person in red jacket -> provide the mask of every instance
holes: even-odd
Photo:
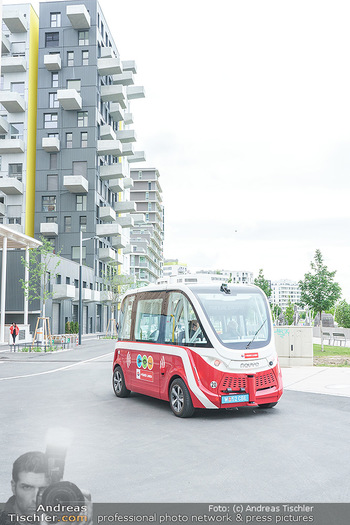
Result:
[[[16,338],[19,332],[19,328],[16,323],[12,323],[12,325],[10,327],[10,332],[12,336],[13,340],[13,343],[15,346]]]

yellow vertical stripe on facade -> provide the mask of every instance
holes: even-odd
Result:
[[[27,150],[26,173],[26,198],[25,221],[25,234],[34,237],[35,194],[36,154],[37,112],[37,98],[38,76],[38,59],[39,37],[39,19],[32,6],[30,6],[30,24],[29,28],[30,32],[29,49],[29,67],[28,90],[27,127]]]

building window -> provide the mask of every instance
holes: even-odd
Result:
[[[67,54],[67,66],[74,66],[74,51],[68,51]]]
[[[83,67],[84,65],[88,65],[89,63],[89,51],[87,50],[83,50],[82,53],[82,63]]]
[[[87,217],[85,216],[80,216],[80,231],[85,232],[87,231]]]
[[[88,133],[86,132],[81,132],[81,148],[87,148],[88,146]]]
[[[59,103],[57,97],[57,92],[53,93],[49,93],[49,107],[52,108],[57,108],[59,107]]]
[[[58,157],[57,153],[50,153],[50,164],[49,169],[52,170],[56,170],[58,165]]]
[[[80,246],[72,246],[72,260],[79,261],[80,259]],[[83,246],[82,249],[82,257],[83,261],[86,260],[86,246]]]
[[[56,210],[56,196],[43,196],[42,199],[42,211],[47,212],[57,211]]]
[[[89,45],[89,31],[79,31],[78,34],[78,45],[80,46]]]
[[[9,177],[16,177],[17,179],[21,181],[22,179],[22,172],[23,166],[20,162],[20,164],[9,164],[8,167],[8,173]]]
[[[87,172],[87,162],[85,161],[73,161],[72,166],[73,175],[78,175],[85,176],[86,178]]]
[[[87,127],[88,125],[88,112],[86,111],[82,112],[78,112],[77,115],[77,123],[78,127]]]
[[[70,277],[67,276],[66,279],[66,284],[69,285],[71,280],[70,281]]]
[[[149,213],[146,213],[146,220],[145,218],[146,222],[149,222]]]
[[[72,80],[67,80],[67,89],[74,89],[78,92],[80,92],[81,88],[81,80],[71,79]]]
[[[69,133],[66,133],[66,148],[71,149],[73,146],[73,134],[71,132],[67,132]]]
[[[64,232],[68,233],[72,231],[72,220],[71,216],[65,216],[64,219]]]
[[[61,284],[62,280],[62,278],[60,274],[57,274],[56,277],[56,284]]]
[[[11,82],[11,92],[14,92],[19,94],[24,95],[25,87],[25,83],[23,82]]]
[[[141,180],[142,178],[142,171],[139,171],[138,174],[138,179]]]
[[[46,217],[46,223],[55,223],[56,225],[57,221],[57,217],[53,216],[54,217]]]
[[[76,195],[76,211],[86,211],[87,209],[87,196],[85,195]]]
[[[58,175],[56,174],[48,174],[47,177],[47,190],[50,191],[54,191],[58,190]]]
[[[146,194],[145,199],[148,200],[149,200],[149,192],[146,192]]]
[[[11,217],[13,218],[8,218],[8,224],[19,224],[20,226],[21,222],[21,217]]]
[[[45,33],[45,47],[58,47],[59,45],[59,33],[57,32],[51,32],[49,33]]]
[[[61,13],[50,13],[50,27],[54,28],[57,27],[61,27]]]
[[[58,126],[58,114],[56,113],[47,113],[45,114],[44,115],[44,128],[48,129],[49,128],[57,128]]]
[[[53,72],[52,74],[51,72],[51,87],[58,87],[58,74],[57,72]]]

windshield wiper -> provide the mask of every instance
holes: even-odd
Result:
[[[261,325],[254,335],[251,341],[247,344],[246,349],[248,349],[253,341],[255,340],[255,338],[266,322],[267,320],[267,318],[266,318]]]

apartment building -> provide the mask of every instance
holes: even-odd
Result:
[[[4,6],[2,48],[3,73],[1,78],[0,107],[0,221],[38,238],[42,236],[49,240],[62,262],[60,273],[53,284],[54,299],[47,306],[48,315],[55,319],[56,331],[63,332],[66,321],[78,321],[79,262],[81,251],[83,266],[83,333],[102,330],[109,318],[111,306],[105,280],[107,265],[113,265],[119,273],[130,273],[130,229],[145,220],[144,214],[136,214],[136,204],[130,201],[130,189],[133,185],[129,165],[145,160],[144,152],[136,150],[136,135],[133,128],[132,99],[144,98],[144,87],[135,85],[136,65],[133,60],[122,60],[99,3],[95,0],[68,1],[40,2],[39,18],[29,4]],[[80,233],[84,239],[80,251]]]
[[[284,311],[288,305],[289,301],[293,304],[299,303],[301,298],[301,294],[299,286],[297,282],[291,280],[285,279],[276,281],[272,281],[271,286],[272,293],[271,294],[271,304],[279,305]]]
[[[156,283],[163,273],[163,249],[164,227],[164,211],[162,203],[162,190],[159,181],[159,172],[155,169],[146,168],[141,170],[132,169],[130,173],[133,181],[133,186],[130,191],[130,196],[131,202],[135,204],[137,215],[141,214],[142,220],[131,229],[131,237],[130,241],[131,247],[130,272],[138,283],[142,285],[146,285],[150,283]]]

